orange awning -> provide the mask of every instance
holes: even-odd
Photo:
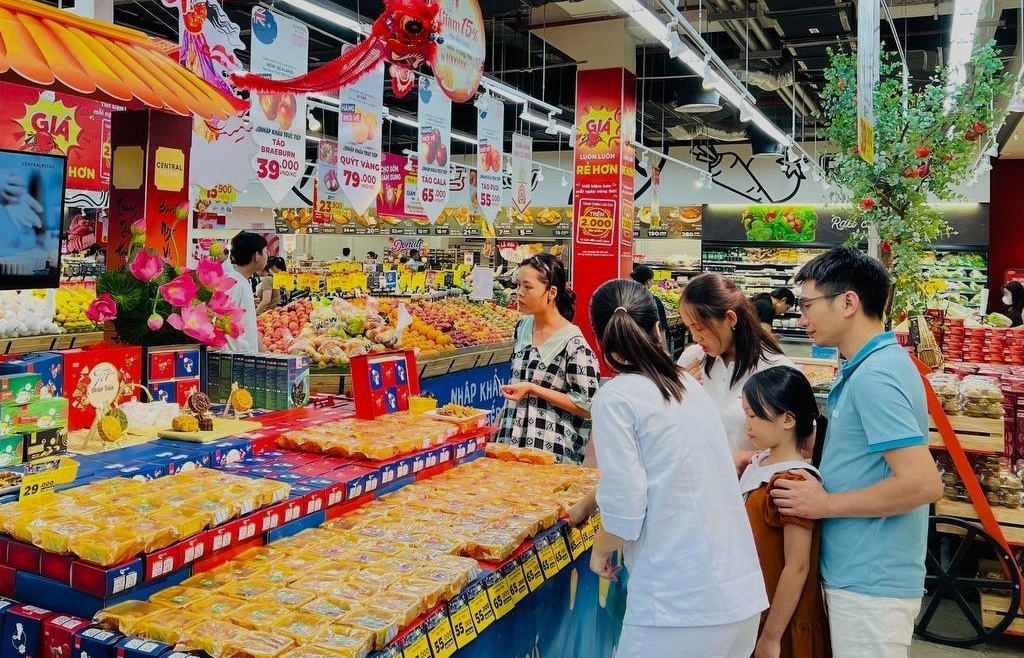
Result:
[[[38,86],[61,85],[75,93],[128,106],[142,105],[183,115],[194,114],[204,119],[224,119],[245,108],[245,102],[223,93],[171,59],[159,42],[138,31],[82,17],[43,4],[21,0],[0,0],[0,75],[12,73]]]

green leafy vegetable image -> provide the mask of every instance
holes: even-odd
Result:
[[[813,208],[809,206],[759,206],[746,207],[741,214],[741,219],[748,241],[757,242],[813,242],[816,236],[817,216]]]

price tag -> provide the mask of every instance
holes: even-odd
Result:
[[[506,575],[504,579],[508,586],[512,599],[513,605],[518,604],[518,602],[525,598],[530,591],[527,585],[522,568],[517,563]]]
[[[405,272],[400,275],[398,283],[400,291],[409,291],[411,287],[412,278],[411,273]]]
[[[552,544],[554,551],[554,556],[559,570],[563,569],[571,564],[572,558],[565,541],[562,537],[557,537]]]
[[[459,649],[463,648],[475,639],[478,634],[474,625],[472,612],[467,601],[463,599],[449,602],[449,617],[455,640]]]
[[[367,275],[365,272],[356,272],[350,275],[350,281],[351,291],[357,288],[364,291],[368,290]]]
[[[60,458],[52,460],[38,462],[28,465],[22,480],[19,499],[23,499],[34,496],[52,493],[56,485],[69,483],[74,479],[77,469],[68,467],[76,464],[73,460],[65,458]]]
[[[428,639],[422,632],[416,631],[407,638],[407,641],[403,648],[403,658],[432,658],[430,643]]]
[[[427,629],[427,635],[434,658],[450,658],[458,648],[456,644],[455,637],[452,626],[446,613],[443,610],[433,616],[437,618],[435,623]]]
[[[295,279],[294,275],[283,272],[278,272],[273,275],[273,286],[277,289],[283,289],[289,291],[295,290]]]
[[[538,549],[537,553],[545,578],[549,579],[555,575],[560,569],[555,556],[555,548],[550,544]]]
[[[338,292],[344,290],[346,281],[349,275],[337,274],[331,274],[326,277],[326,290],[329,292]]]
[[[654,280],[664,281],[671,280],[671,271],[667,270],[654,270]]]
[[[514,603],[512,595],[507,582],[504,577],[498,577],[493,583],[488,585],[488,593],[490,597],[491,605],[496,619],[500,619],[514,607]]]
[[[478,586],[479,591],[469,599],[469,608],[472,614],[472,618],[477,632],[481,633],[496,620],[496,617],[487,592],[484,588]]]
[[[522,567],[527,585],[531,591],[536,591],[545,580],[545,576],[536,552],[531,551],[523,562]]]
[[[411,278],[411,288],[418,291],[426,291],[426,279],[427,273],[424,271],[420,271],[413,274]]]
[[[299,273],[296,277],[296,286],[301,290],[319,291],[320,287],[320,275],[309,273]]]
[[[589,548],[593,546],[595,535],[596,537],[596,530],[592,517],[590,517],[580,526],[584,541],[584,548]]]
[[[584,540],[581,528],[579,526],[570,528],[569,533],[569,546],[572,559],[576,559],[585,551]]]
[[[454,286],[460,286],[463,284],[464,276],[464,272],[460,269],[458,269],[453,272],[452,280]]]

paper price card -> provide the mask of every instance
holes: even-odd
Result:
[[[671,271],[667,270],[654,270],[654,280],[671,280]]]
[[[563,537],[559,536],[553,539],[552,545],[556,562],[559,570],[563,569],[571,564],[572,560],[568,547]]]
[[[476,638],[477,632],[474,624],[472,611],[469,606],[469,601],[467,597],[463,596],[458,596],[447,604],[449,617],[456,644],[460,649],[463,648]]]
[[[77,464],[72,459],[57,459],[39,462],[27,465],[23,476],[19,498],[24,499],[29,497],[53,492],[55,486],[73,481],[77,472]]]
[[[584,548],[589,548],[593,546],[594,541],[596,534],[596,529],[594,524],[593,517],[589,518],[580,526],[584,541]]]
[[[549,543],[545,542],[542,546],[538,544],[536,548],[539,561],[546,580],[552,577],[560,570],[554,552],[554,547]]]
[[[300,273],[296,275],[296,284],[299,290],[305,290],[318,291],[320,288],[320,276],[316,274],[306,273]]]
[[[486,589],[482,583],[479,582],[470,586],[467,590],[467,596],[468,604],[477,633],[481,633],[496,620],[495,614]]]
[[[426,272],[420,271],[412,275],[411,280],[411,285],[414,290],[422,291],[426,290]]]
[[[534,550],[530,550],[526,555],[526,557],[522,564],[525,579],[530,591],[536,591],[545,580],[545,577],[537,554]]]
[[[336,292],[341,291],[345,288],[346,280],[349,275],[337,274],[331,274],[326,277],[326,290],[329,292]]]
[[[582,529],[578,526],[570,528],[568,533],[569,545],[572,559],[578,558],[586,549]]]
[[[421,629],[417,628],[409,632],[406,636],[403,642],[402,654],[404,658],[432,658],[430,643],[426,635]]]
[[[490,598],[492,608],[496,619],[500,619],[514,607],[514,602],[507,582],[500,572],[496,571],[486,577],[487,591]]]
[[[428,640],[434,658],[450,658],[457,649],[454,632],[446,611],[442,608],[428,618],[426,623]]]
[[[523,571],[521,567],[518,563],[513,563],[503,568],[504,578],[509,590],[512,599],[513,605],[517,604],[528,595],[530,591],[527,585]]]
[[[273,274],[273,286],[277,289],[283,289],[287,291],[291,291],[295,290],[295,279],[294,275],[282,272]]]
[[[349,291],[358,288],[364,291],[368,289],[368,278],[366,273],[360,272],[350,274],[350,286]]]

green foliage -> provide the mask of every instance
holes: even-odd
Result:
[[[979,152],[988,148],[991,136],[1003,117],[996,101],[1010,91],[1009,76],[1004,74],[993,42],[976,49],[969,67],[968,82],[955,91],[947,108],[946,83],[949,71],[940,68],[923,88],[904,88],[898,55],[882,50],[879,81],[874,96],[875,130],[875,163],[869,165],[857,153],[857,55],[829,51],[831,60],[821,98],[825,137],[837,152],[829,178],[848,193],[857,225],[873,226],[892,252],[890,269],[896,283],[893,315],[922,311],[927,301],[923,290],[920,270],[924,251],[929,245],[950,235],[951,230],[939,210],[929,205],[929,200],[950,201],[963,198],[953,189],[975,173]],[[863,199],[872,199],[874,207],[866,211],[862,205]],[[851,241],[862,241],[864,233],[854,236]],[[922,158],[917,149],[925,148],[929,150]]]

